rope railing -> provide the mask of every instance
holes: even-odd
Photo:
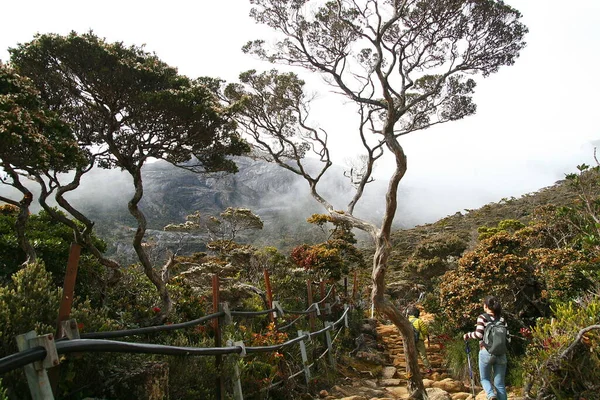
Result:
[[[197,319],[181,323],[165,325],[144,327],[126,330],[110,331],[87,333],[83,333],[79,336],[83,339],[102,339],[131,336],[145,334],[176,330],[184,328],[193,327],[207,321],[225,316],[225,312],[221,311],[221,312],[214,313]]]
[[[74,353],[97,352],[151,354],[175,356],[209,356],[236,355],[243,357],[247,354],[254,354],[276,352],[293,345],[300,344],[303,354],[304,369],[287,377],[288,380],[305,373],[307,382],[310,374],[309,369],[320,359],[331,352],[331,345],[339,335],[341,328],[337,333],[332,342],[329,333],[345,320],[347,325],[348,305],[337,322],[324,322],[324,328],[311,332],[299,331],[299,336],[276,345],[247,347],[241,342],[229,343],[224,347],[215,341],[218,347],[201,348],[197,347],[185,347],[144,343],[118,341],[109,339],[171,331],[193,327],[215,319],[222,321],[226,324],[231,322],[231,317],[253,317],[271,314],[272,318],[286,314],[299,315],[293,321],[282,326],[276,326],[279,331],[290,328],[306,315],[313,314],[320,314],[319,305],[324,303],[332,295],[334,286],[319,302],[312,303],[305,311],[283,310],[276,301],[272,301],[274,308],[258,311],[230,311],[226,303],[222,303],[218,311],[200,318],[181,323],[113,331],[83,333],[79,334],[75,320],[68,321],[70,328],[63,327],[69,338],[53,339],[52,335],[37,336],[33,331],[18,337],[20,352],[0,359],[0,375],[19,368],[31,369],[35,363],[35,370],[45,372],[46,368],[60,364],[58,355]],[[327,349],[309,365],[304,349],[304,343],[322,334],[326,335]],[[236,399],[243,399],[240,386],[239,396],[235,396]],[[32,394],[37,393],[29,381]],[[38,398],[53,399],[50,392],[50,397],[44,396]],[[340,303],[338,297],[332,306]],[[330,313],[332,304],[326,308]],[[214,329],[219,329],[218,321]],[[40,380],[37,384],[43,386]]]
[[[330,349],[331,348],[327,347],[324,352],[317,357],[315,359],[311,364],[307,365],[304,369],[300,370],[280,381],[273,383],[267,387],[260,389],[261,392],[267,391],[280,385],[284,382],[306,373],[307,369],[314,367],[315,363],[324,357],[329,353]],[[346,319],[349,308],[346,308],[344,312],[340,318],[336,321],[325,328],[317,332],[314,332],[314,334],[334,329],[338,325],[345,321]],[[308,337],[312,337],[313,332],[297,338],[292,341],[298,342]],[[334,343],[343,329],[340,328],[331,342]]]

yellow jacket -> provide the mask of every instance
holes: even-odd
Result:
[[[428,329],[426,324],[420,319],[413,316],[409,316],[409,321],[413,326],[419,333],[419,340],[424,341],[425,339],[428,335]]]

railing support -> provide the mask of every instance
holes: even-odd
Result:
[[[26,365],[24,369],[31,395],[33,400],[54,400],[53,393],[46,369],[58,365],[59,361],[54,341],[53,335],[49,334],[40,336],[39,337],[35,331],[31,331],[16,337],[17,345],[20,351],[24,351],[34,347],[43,346],[46,350],[46,358],[42,361],[36,361],[35,363]]]
[[[266,291],[268,306],[269,309],[273,308],[273,297],[270,280],[270,276],[268,270],[264,268],[263,272],[265,283]],[[270,321],[273,322],[275,321],[275,318],[273,314],[270,314]]]
[[[309,306],[313,304],[313,297],[312,292],[311,279],[307,280],[307,298],[308,304]],[[311,331],[315,331],[315,316],[313,312],[312,311],[309,315],[309,319],[310,327]]]
[[[224,400],[225,396],[224,383],[222,367],[222,355],[215,355],[215,368],[217,372],[217,375],[215,392],[217,400]],[[212,279],[213,303],[213,312],[218,312],[219,310],[220,299],[219,284],[219,279],[217,274],[213,274]],[[222,339],[219,318],[215,318],[214,321],[215,343],[215,347],[221,347],[222,343]]]
[[[304,372],[305,379],[307,387],[308,387],[311,377],[310,368],[307,355],[306,346],[304,340],[300,340],[299,343],[302,360]],[[300,330],[298,332],[298,337],[302,337],[307,333]],[[310,341],[310,336],[308,336],[308,337]]]
[[[325,332],[326,342],[328,350],[328,356],[331,367],[335,369],[336,367],[335,358],[333,354],[333,350],[332,341],[331,337],[330,330],[326,330]],[[326,320],[325,325],[327,327],[331,327],[333,330],[333,323]]]
[[[242,352],[239,356],[233,355],[229,358],[233,360],[233,367],[234,371],[233,382],[234,400],[243,400],[243,395],[241,383],[241,376],[238,363],[238,358],[246,356],[245,347],[243,341],[238,341],[234,342],[231,340],[227,340],[227,346],[238,346],[242,347]]]

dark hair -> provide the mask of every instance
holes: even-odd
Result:
[[[420,315],[420,311],[417,307],[413,306],[409,306],[406,311],[407,315],[416,317],[417,319]]]
[[[496,318],[500,317],[502,313],[502,307],[500,301],[494,296],[487,296],[484,300],[484,304],[491,310]]]

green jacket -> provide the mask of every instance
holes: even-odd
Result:
[[[426,324],[420,319],[413,316],[409,316],[409,321],[413,326],[419,333],[419,340],[424,341],[425,339],[428,335],[428,329]]]

